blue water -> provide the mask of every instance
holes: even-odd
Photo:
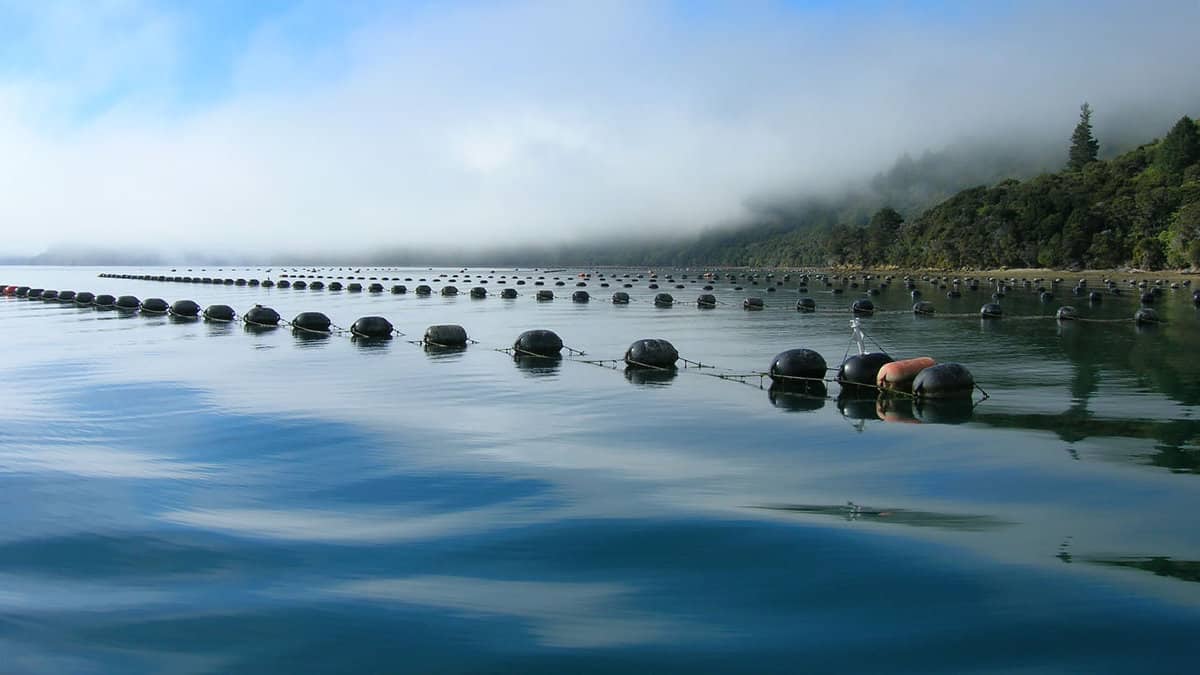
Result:
[[[644,279],[589,279],[590,304],[571,303],[576,272],[477,270],[363,270],[409,287],[406,295],[181,284],[96,277],[99,272],[168,274],[168,269],[0,268],[0,283],[229,304],[240,312],[262,302],[285,316],[321,310],[342,327],[367,314],[387,316],[405,335],[382,344],[273,331],[0,297],[0,673],[597,672],[1192,672],[1200,616],[1200,361],[1192,356],[1200,319],[1187,290],[1167,291],[1156,306],[1168,323],[1141,329],[1129,322],[1138,301],[1128,293],[1093,307],[1063,286],[1052,304],[1019,287],[1003,300],[1007,318],[985,323],[975,315],[987,290],[952,300],[922,283],[940,316],[913,317],[907,291],[895,284],[874,299],[882,311],[864,322],[870,334],[897,357],[925,355],[966,364],[990,396],[971,412],[901,409],[885,416],[874,401],[772,394],[753,376],[737,382],[710,375],[759,373],[784,348],[811,347],[836,366],[847,349],[850,292],[836,296],[813,284],[818,314],[797,314],[795,283],[768,294],[765,282],[717,283],[718,308],[697,310],[695,272],[654,292]],[[633,339],[668,338],[687,359],[719,366],[646,379],[582,360],[619,358]],[[497,351],[527,328],[550,328],[587,356],[517,362]],[[428,351],[409,342],[437,323],[461,323],[477,343],[460,352]],[[436,291],[454,276],[463,296],[417,298],[410,291],[424,277]],[[1057,324],[1052,311],[1066,301],[1100,322]],[[279,278],[280,269],[207,269],[204,276]],[[529,280],[515,301],[498,298],[500,276]],[[470,299],[465,292],[490,273],[488,299]],[[765,311],[742,311],[741,299],[763,296]],[[659,309],[648,300],[665,290],[678,305]],[[615,289],[634,295],[628,307],[606,302]],[[542,287],[557,293],[552,303],[532,299]]]

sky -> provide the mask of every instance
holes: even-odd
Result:
[[[137,248],[171,255],[344,252],[411,247],[518,246],[652,234],[681,234],[751,219],[750,203],[772,195],[820,194],[885,168],[903,152],[917,153],[970,137],[993,136],[1065,145],[1084,99],[1091,103],[1100,142],[1118,121],[1145,123],[1149,140],[1182,114],[1200,115],[1200,57],[1194,47],[1200,9],[1198,0],[1143,2],[786,2],[522,1],[406,2],[286,0],[91,0],[83,2],[0,0],[0,256],[29,255],[60,245]]]

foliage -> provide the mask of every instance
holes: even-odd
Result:
[[[1067,168],[1073,170],[1082,170],[1087,164],[1097,161],[1099,144],[1092,131],[1091,118],[1092,110],[1087,102],[1081,105],[1080,119],[1072,135]]]

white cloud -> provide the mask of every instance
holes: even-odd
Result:
[[[1066,139],[1081,100],[1093,102],[1101,132],[1105,115],[1153,106],[1165,119],[1179,116],[1200,90],[1200,72],[1180,51],[1200,17],[1196,3],[1136,7],[1102,3],[1046,9],[1029,3],[984,15],[941,19],[864,11],[841,14],[771,5],[728,6],[713,18],[682,17],[666,4],[516,2],[377,14],[334,47],[299,48],[292,16],[264,26],[234,62],[233,89],[217,100],[181,111],[171,102],[188,86],[181,62],[180,20],[136,3],[115,3],[107,12],[52,11],[28,40],[28,49],[47,51],[61,42],[81,65],[47,82],[0,73],[0,222],[5,222],[7,253],[34,253],[58,242],[129,245],[180,251],[366,250],[370,247],[552,242],[626,232],[678,232],[743,219],[746,200],[760,195],[818,191],[884,166],[902,151],[938,146],[966,133],[993,132]],[[63,121],[101,94],[115,99],[105,113],[65,126]]]

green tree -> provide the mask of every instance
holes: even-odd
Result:
[[[1156,165],[1163,170],[1171,174],[1182,173],[1186,168],[1200,160],[1200,131],[1193,120],[1185,114],[1174,126],[1162,141],[1158,149],[1156,159]]]
[[[1092,110],[1086,101],[1081,106],[1080,119],[1072,135],[1067,168],[1073,170],[1080,170],[1089,163],[1096,161],[1098,156],[1099,142],[1093,135],[1091,121]]]

